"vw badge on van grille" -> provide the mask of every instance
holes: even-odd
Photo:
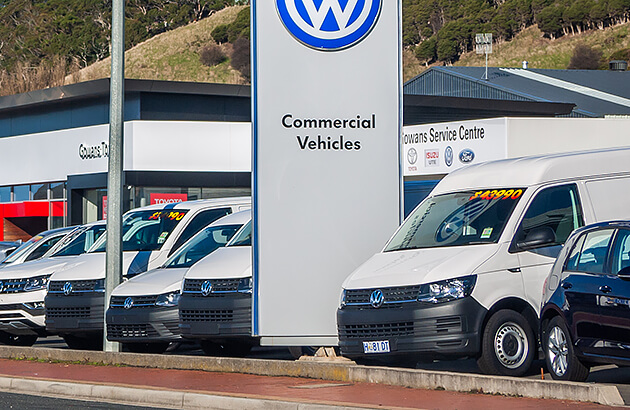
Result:
[[[374,290],[370,296],[370,303],[374,308],[378,308],[382,306],[384,302],[384,297],[383,292],[380,289]]]
[[[368,35],[376,24],[381,10],[382,0],[356,0],[352,1],[334,0],[276,0],[277,11],[282,22],[291,35],[298,41],[307,46],[318,50],[335,51],[344,49],[355,45]]]
[[[73,287],[71,282],[65,282],[62,289],[64,294],[66,296],[71,294],[73,290]]]
[[[208,296],[212,291],[212,283],[208,280],[207,280],[203,282],[201,286],[201,292],[203,296]]]
[[[124,308],[126,309],[130,309],[132,308],[134,303],[132,298],[131,297],[127,297],[124,302]]]

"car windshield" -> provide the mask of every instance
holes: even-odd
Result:
[[[428,198],[420,204],[406,220],[385,248],[385,252],[410,249],[441,247],[493,243],[497,242],[515,206],[523,193],[524,189],[511,188],[499,189],[480,190],[451,193]]]
[[[228,247],[241,246],[251,246],[251,236],[252,234],[251,219],[234,237],[226,246]]]
[[[220,247],[224,247],[233,236],[243,225],[227,225],[211,226],[207,227],[198,233],[181,247],[178,251],[165,262],[164,268],[182,268],[191,266]]]
[[[78,229],[69,234],[56,244],[57,245],[42,257],[75,256],[85,253],[104,233],[107,227],[103,224],[98,224],[96,225],[86,226]]]
[[[34,245],[44,237],[40,235],[36,235],[24,243],[0,263],[7,264],[12,263],[16,261],[23,255],[30,251]]]
[[[122,230],[123,236],[122,243],[123,251],[155,251],[160,250],[170,235],[186,214],[188,210],[160,210],[158,211],[132,211],[124,215],[122,225]],[[106,239],[104,236],[89,252],[105,252],[106,248]]]

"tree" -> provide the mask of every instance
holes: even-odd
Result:
[[[587,45],[583,44],[578,44],[575,48],[569,64],[567,68],[570,69],[590,69],[592,70],[600,68],[601,60],[603,54],[601,50],[595,49]]]
[[[231,66],[238,71],[248,80],[251,78],[250,53],[250,41],[242,36],[233,43],[233,48],[231,62]]]

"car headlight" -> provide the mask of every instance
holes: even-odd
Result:
[[[176,291],[170,293],[159,295],[156,300],[155,305],[157,306],[168,307],[172,307],[177,306],[179,301],[180,295],[180,291]]]
[[[244,278],[240,280],[238,285],[237,292],[242,293],[252,293],[252,279],[253,278],[249,277],[248,278]]]
[[[346,305],[346,289],[342,289],[342,291],[340,297],[340,308],[344,308]]]
[[[96,292],[105,292],[105,279],[98,279],[100,280],[96,280],[94,288],[95,293]]]
[[[476,275],[469,276],[452,279],[421,285],[421,287],[417,299],[419,302],[434,303],[440,303],[465,298],[471,294],[476,282]]]
[[[24,291],[32,291],[46,289],[49,279],[51,275],[43,275],[45,276],[40,276],[27,279],[24,287]]]

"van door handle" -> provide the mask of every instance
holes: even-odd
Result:
[[[563,282],[561,285],[563,289],[568,289],[572,288],[572,283],[568,282]]]
[[[522,270],[518,267],[514,268],[508,268],[507,270],[512,273],[520,273],[521,271]]]
[[[602,293],[610,293],[612,290],[612,288],[606,285],[602,285],[604,286],[600,286],[599,289]]]

